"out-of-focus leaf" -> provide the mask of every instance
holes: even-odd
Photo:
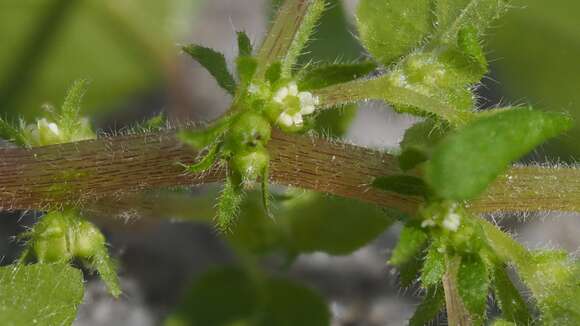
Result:
[[[217,326],[224,325],[229,325],[234,322],[251,316],[256,310],[259,300],[259,293],[255,283],[242,269],[231,267],[224,267],[207,272],[194,282],[183,301],[175,312],[171,314],[165,322],[166,326],[211,325]]]
[[[498,28],[488,35],[488,42],[493,51],[493,63],[494,77],[499,83],[489,83],[492,90],[501,91],[500,95],[505,101],[530,103],[533,107],[559,112],[566,109],[576,120],[580,119],[580,93],[577,88],[580,83],[580,66],[577,62],[580,55],[580,26],[577,14],[580,10],[580,2],[573,0],[560,0],[555,3],[539,0],[513,0],[513,8],[498,24]],[[580,123],[571,130],[568,137],[561,137],[543,148],[542,159],[545,153],[556,156],[563,160],[574,161],[580,156],[580,148],[577,141],[580,137]]]
[[[493,287],[495,295],[502,313],[502,317],[506,320],[514,323],[518,325],[527,325],[531,323],[532,319],[526,303],[512,282],[504,266],[499,266],[493,267]]]
[[[251,56],[253,51],[252,43],[251,42],[247,34],[243,31],[239,31],[235,34],[237,34],[238,50],[239,56]]]
[[[571,127],[572,123],[569,117],[561,114],[549,113],[528,109],[505,110],[493,115],[483,117],[473,122],[457,132],[449,136],[439,144],[425,168],[425,177],[427,182],[438,195],[445,199],[464,200],[472,199],[478,195],[500,174],[505,171],[510,163],[524,155],[548,139],[558,135]]]
[[[403,195],[410,196],[417,196],[428,197],[428,188],[422,179],[413,176],[403,175],[396,175],[392,176],[378,177],[373,181],[372,186],[381,190],[395,192]]]
[[[23,115],[28,119],[38,115],[42,103],[60,103],[66,90],[72,81],[82,77],[92,80],[91,89],[84,101],[84,113],[104,114],[104,108],[113,108],[115,104],[157,86],[163,79],[163,61],[175,51],[173,38],[178,32],[174,21],[184,22],[186,18],[191,16],[198,1],[174,0],[163,1],[149,0],[130,0],[121,2],[113,0],[94,1],[52,0],[24,0],[20,1],[3,1],[0,5],[0,38],[3,42],[0,58],[0,108],[11,116]]]
[[[288,213],[284,215],[289,225],[289,230],[293,248],[298,252],[308,252],[323,251],[330,254],[339,255],[348,254],[365,245],[380,234],[393,223],[393,219],[388,216],[375,206],[348,199],[324,196],[319,194],[306,193],[304,199],[298,198],[292,203],[287,205]]]
[[[420,228],[410,225],[405,225],[401,232],[398,243],[394,249],[391,257],[388,263],[399,266],[408,262],[422,250],[428,238],[426,233]]]
[[[309,69],[300,76],[298,84],[300,90],[313,90],[318,89],[332,85],[347,82],[364,76],[373,71],[377,66],[371,62],[360,62],[362,63],[338,64],[333,64],[317,66]]]
[[[51,264],[15,265],[0,267],[0,324],[8,326],[33,325],[71,325],[75,321],[77,309],[83,299],[83,283],[82,274],[79,270],[64,264]]]
[[[265,289],[266,295],[265,302],[257,322],[257,326],[294,326],[298,325],[309,326],[326,326],[330,325],[330,312],[324,300],[320,295],[306,287],[284,279],[276,278],[271,278],[265,285]]]
[[[408,1],[404,0],[361,0],[358,6],[357,15],[358,28],[362,42],[375,59],[387,66],[398,58],[411,52],[414,48],[418,47],[421,42],[433,29],[432,2],[427,0]]]

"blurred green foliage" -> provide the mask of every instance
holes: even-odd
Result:
[[[514,2],[514,8],[503,18],[489,34],[489,48],[493,49],[490,55],[499,85],[505,93],[506,97],[505,101],[511,103],[529,103],[535,108],[563,112],[570,112],[576,121],[580,120],[580,65],[578,61],[580,57],[580,25],[577,20],[580,9],[580,2],[573,0],[544,1],[540,0],[518,0]],[[580,148],[577,140],[580,135],[580,124],[576,124],[575,129],[552,143],[554,147],[545,147],[549,155],[560,156],[564,161],[580,154]]]
[[[86,98],[87,113],[102,114],[105,108],[111,109],[122,101],[161,84],[168,55],[175,55],[177,51],[172,44],[178,32],[176,23],[183,25],[192,20],[197,0],[144,1],[132,0],[125,1],[103,0],[78,1],[74,0],[8,0],[0,2],[0,37],[2,44],[0,55],[0,110],[13,117],[20,116],[31,118],[37,115],[43,102],[58,103],[73,79],[86,78],[92,81],[91,89]]]

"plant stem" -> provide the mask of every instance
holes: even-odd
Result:
[[[447,313],[448,325],[453,326],[470,326],[474,324],[471,321],[469,313],[463,304],[459,295],[457,284],[456,285],[457,275],[461,261],[461,256],[456,256],[447,258],[447,270],[444,276],[443,281]]]
[[[105,198],[116,201],[129,194],[149,189],[196,185],[220,181],[224,175],[223,170],[217,168],[200,175],[187,175],[177,162],[192,164],[197,153],[179,142],[175,136],[175,130],[156,133],[107,137],[97,140],[42,147],[30,149],[6,148],[0,149],[0,209],[34,209],[41,210],[52,207],[89,204]],[[395,209],[412,215],[423,201],[417,197],[408,197],[371,188],[370,184],[376,177],[401,174],[396,157],[382,152],[315,137],[290,135],[275,131],[268,147],[272,158],[271,181],[277,184],[293,186],[360,200]],[[580,212],[580,170],[572,168],[529,167],[514,167],[496,181],[485,194],[468,206],[472,212],[504,212],[565,211]]]

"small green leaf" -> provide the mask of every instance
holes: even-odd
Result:
[[[183,46],[183,51],[190,55],[195,60],[201,64],[216,80],[220,86],[230,94],[234,94],[236,90],[236,84],[234,79],[228,70],[224,55],[212,49],[192,44],[191,45]]]
[[[193,164],[189,165],[183,165],[189,173],[195,174],[203,172],[209,169],[215,162],[219,153],[222,143],[223,142],[218,141],[211,145],[210,146],[207,152],[199,161]]]
[[[417,0],[413,1],[401,0],[361,0],[357,10],[357,24],[362,42],[373,57],[387,67],[399,58],[419,47],[424,38],[428,36],[433,29],[432,2],[427,0]]]
[[[80,126],[80,113],[82,100],[88,88],[89,81],[83,79],[75,81],[68,91],[60,111],[60,115],[58,123],[63,132],[71,134],[75,133]]]
[[[242,85],[249,85],[253,78],[257,68],[257,62],[254,57],[246,56],[241,56],[236,59],[236,63],[238,76]]]
[[[394,175],[392,176],[378,177],[373,180],[372,186],[381,190],[395,192],[402,195],[411,196],[419,196],[426,197],[430,194],[427,187],[423,180],[417,177],[406,175]]]
[[[448,130],[444,125],[438,124],[430,119],[415,124],[406,131],[402,140],[400,143],[401,151],[399,158],[399,164],[402,170],[409,170],[413,168],[417,165],[429,159],[435,147],[444,137]]]
[[[258,289],[254,281],[242,269],[231,267],[222,267],[205,273],[195,281],[188,291],[185,298],[174,313],[164,322],[166,326],[208,325],[221,326],[231,325],[233,322],[250,317],[257,309],[259,297]]]
[[[232,115],[227,117],[219,119],[214,123],[205,128],[201,129],[191,130],[181,130],[177,135],[178,139],[182,142],[192,147],[197,150],[201,150],[206,147],[216,142],[226,131],[230,126],[232,120],[235,120],[236,115]]]
[[[313,90],[318,89],[332,85],[346,82],[366,76],[371,72],[376,69],[376,64],[371,61],[347,64],[332,64],[316,66],[307,70],[298,77],[298,87],[302,90]]]
[[[435,14],[437,18],[437,34],[434,38],[435,41],[452,42],[458,35],[460,30],[467,26],[473,26],[481,36],[493,21],[500,17],[509,7],[510,0],[437,0],[435,7]]]
[[[489,287],[489,277],[486,265],[479,255],[469,255],[462,257],[457,276],[458,291],[463,303],[471,314],[472,321],[477,325],[481,325],[484,321]]]
[[[424,250],[420,250],[418,254],[412,257],[412,259],[406,263],[398,267],[399,273],[399,280],[400,286],[404,288],[412,285],[418,278],[419,273],[424,259],[425,254]]]
[[[265,73],[265,77],[268,82],[272,85],[276,83],[281,77],[282,69],[282,64],[279,62],[273,62],[268,68]]]
[[[497,299],[499,307],[502,312],[502,317],[506,320],[514,323],[518,325],[529,325],[533,319],[525,302],[509,277],[504,265],[496,265],[493,269],[493,287],[496,299]]]
[[[110,257],[108,252],[107,252],[106,248],[102,248],[91,260],[91,264],[94,269],[96,269],[104,283],[105,283],[111,295],[117,298],[121,295],[122,291],[120,285],[118,274],[117,275],[118,267],[116,261]]]
[[[330,325],[330,313],[326,303],[320,295],[306,287],[284,279],[276,278],[271,278],[265,285],[266,298],[265,299],[265,305],[262,309],[257,324],[259,326],[295,326],[299,325],[304,326],[326,326]]]
[[[217,209],[216,222],[217,229],[223,232],[227,232],[230,231],[232,226],[235,221],[238,214],[240,206],[244,196],[243,191],[241,188],[240,183],[231,176],[228,176],[224,183],[224,187],[220,196]]]
[[[71,325],[76,317],[77,308],[81,303],[83,296],[83,280],[81,271],[64,264],[13,265],[0,267],[0,324],[8,326],[35,325]]]
[[[419,326],[428,325],[438,314],[444,306],[444,292],[442,288],[438,287],[430,287],[425,295],[421,304],[417,308],[414,314],[409,322],[409,326]]]
[[[22,134],[20,129],[14,125],[8,122],[2,118],[0,118],[0,138],[10,141],[19,146],[23,147],[28,145],[26,138]]]
[[[421,283],[424,288],[430,288],[439,284],[440,284],[442,279],[445,272],[445,258],[444,254],[440,252],[438,242],[434,242],[430,245],[425,257],[425,261],[421,273]]]
[[[506,170],[510,163],[524,155],[548,139],[558,135],[571,127],[572,123],[569,117],[561,114],[549,113],[527,109],[514,109],[500,112],[496,114],[478,119],[445,139],[442,143],[438,145],[430,160],[425,167],[425,180],[439,196],[446,199],[459,200],[469,200],[480,194],[495,178]]]
[[[244,31],[239,31],[235,34],[237,34],[238,49],[239,53],[238,55],[239,57],[250,56],[252,55],[253,49],[251,41],[248,36]]]
[[[426,233],[419,227],[409,225],[405,225],[401,231],[398,243],[394,249],[391,257],[389,263],[396,266],[400,266],[410,261],[414,256],[418,255],[423,248],[428,238]]]

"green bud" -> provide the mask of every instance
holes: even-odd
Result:
[[[49,263],[61,261],[69,261],[73,256],[68,244],[67,238],[69,219],[66,217],[59,214],[49,213],[35,226],[31,234],[31,241],[32,251],[39,262],[44,263]]]
[[[257,147],[256,149],[249,151],[245,151],[234,154],[231,160],[231,168],[235,171],[241,175],[244,182],[252,182],[257,180],[269,163],[270,158],[268,153],[266,149],[262,147]]]
[[[232,124],[226,138],[226,147],[233,152],[236,152],[242,150],[254,148],[260,146],[265,146],[271,137],[271,126],[267,119],[261,115],[253,112],[245,112],[238,117]]]
[[[95,256],[99,251],[105,247],[105,238],[98,228],[93,224],[87,221],[81,220],[75,227],[75,232],[72,233],[71,248],[75,257],[87,259]]]

